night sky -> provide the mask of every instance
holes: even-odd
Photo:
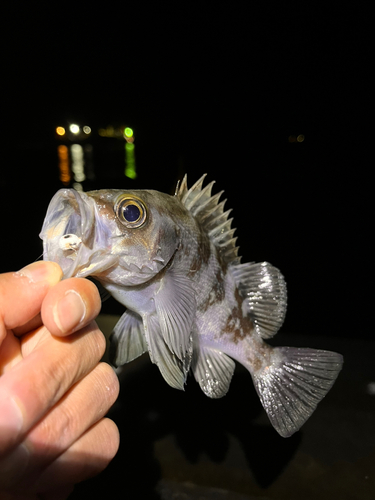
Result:
[[[7,7],[4,18],[11,34],[3,39],[5,78],[2,82],[2,122],[1,153],[2,272],[19,268],[38,258],[42,250],[38,236],[48,202],[61,183],[57,166],[55,127],[63,123],[88,123],[93,130],[110,125],[130,125],[134,130],[138,179],[125,179],[110,151],[96,155],[94,188],[152,188],[172,193],[177,179],[187,172],[190,184],[207,171],[209,180],[216,179],[217,190],[225,189],[227,208],[231,207],[243,261],[269,261],[281,269],[288,283],[289,307],[284,330],[322,335],[373,337],[367,325],[370,296],[366,289],[372,264],[369,248],[371,196],[369,169],[374,157],[366,152],[373,135],[370,131],[373,112],[373,47],[372,20],[368,12],[353,9],[352,5],[325,8],[293,2],[288,6],[243,2],[241,7],[213,2],[188,3],[155,1],[153,6],[103,6],[96,12],[89,3],[85,11],[58,11],[55,4],[39,13],[34,4],[17,12]],[[304,135],[304,142],[289,142],[290,136]]]

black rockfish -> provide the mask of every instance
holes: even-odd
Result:
[[[112,364],[120,366],[148,351],[152,362],[156,363],[166,381],[173,387],[183,389],[189,369],[206,395],[213,398],[223,397],[228,390],[235,366],[234,358],[249,370],[258,394],[272,424],[283,437],[290,436],[301,427],[333,384],[342,366],[342,355],[332,352],[312,349],[270,346],[264,341],[277,333],[285,317],[287,297],[285,281],[280,271],[267,262],[241,264],[228,210],[224,211],[225,201],[219,201],[222,193],[211,196],[213,182],[203,187],[204,176],[188,190],[186,176],[173,196],[150,190],[101,190],[84,193],[62,188],[51,200],[41,233],[44,246],[44,259],[58,262],[67,278],[93,276],[127,309],[115,327],[111,340]]]

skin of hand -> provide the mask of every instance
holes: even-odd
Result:
[[[86,279],[72,278],[61,281],[62,271],[56,263],[39,261],[29,265],[18,272],[0,274],[0,498],[5,500],[12,499],[32,500],[36,499],[59,500],[66,499],[76,483],[96,474],[105,468],[117,452],[119,444],[119,433],[115,423],[104,416],[118,397],[119,387],[117,376],[109,365],[100,361],[105,350],[105,338],[93,320],[99,314],[101,302],[95,285]]]

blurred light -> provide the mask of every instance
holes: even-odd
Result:
[[[132,179],[135,179],[137,176],[135,169],[136,168],[134,168],[127,166],[125,170],[125,176],[126,176]]]
[[[105,128],[101,128],[98,130],[98,134],[102,137],[108,137],[121,138],[125,137],[125,139],[129,142],[133,142],[133,137],[127,138],[125,135],[124,129],[119,127],[115,128],[111,125],[109,125]]]
[[[60,180],[64,185],[68,185],[69,184],[71,179],[71,175],[69,165],[69,160],[68,149],[65,145],[61,145],[57,147],[58,151],[59,164],[60,176]]]
[[[65,135],[65,128],[60,126],[59,125],[56,129],[56,133],[61,136]]]
[[[69,128],[72,133],[74,134],[78,134],[80,130],[79,126],[75,124],[71,124]]]
[[[128,127],[127,126],[124,130],[123,135],[125,139],[128,143],[133,143],[134,141],[134,133],[132,128]]]
[[[372,396],[375,396],[375,382],[371,382],[367,384],[367,393]]]
[[[91,128],[88,126],[84,126],[83,128],[83,132],[86,134],[90,134],[91,132]]]
[[[134,179],[137,177],[135,161],[135,156],[134,151],[135,147],[133,143],[127,142],[125,144],[125,176],[129,178]]]
[[[71,147],[72,166],[72,170],[74,175],[74,180],[78,183],[83,182],[86,178],[84,171],[84,160],[83,149],[81,145],[77,144],[73,144]]]
[[[305,138],[306,137],[302,134],[301,134],[297,136],[297,142],[303,142]]]
[[[66,159],[68,159],[68,149],[65,145],[62,145],[58,146],[58,152],[59,158]]]
[[[290,135],[288,138],[288,141],[292,143],[292,142],[296,142],[296,137],[294,135]]]

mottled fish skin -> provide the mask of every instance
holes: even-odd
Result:
[[[205,175],[188,190],[186,175],[174,196],[150,190],[101,190],[83,193],[68,189],[60,190],[51,201],[41,233],[44,246],[44,259],[59,262],[65,276],[93,276],[127,309],[114,329],[111,340],[111,357],[114,365],[119,366],[148,351],[152,362],[156,363],[166,381],[173,387],[183,389],[190,368],[206,396],[214,398],[222,397],[228,391],[236,360],[249,370],[259,396],[273,426],[284,437],[290,436],[301,427],[333,384],[342,366],[342,356],[334,352],[295,348],[273,348],[264,341],[276,334],[283,322],[286,310],[286,283],[280,272],[267,262],[241,264],[228,210],[224,211],[225,201],[220,201],[221,193],[211,196],[213,181],[203,187]]]

